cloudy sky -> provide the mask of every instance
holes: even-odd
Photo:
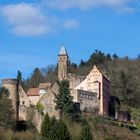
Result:
[[[39,67],[40,68],[45,67],[50,64],[57,64],[57,55],[59,51],[61,44],[64,44],[69,54],[71,61],[74,62],[79,63],[81,59],[85,60],[88,59],[92,52],[96,49],[100,50],[106,53],[116,53],[120,56],[124,56],[128,55],[129,57],[134,58],[140,53],[140,4],[139,0],[0,0],[0,79],[4,78],[15,77],[18,69],[22,71],[24,78],[30,75],[30,74],[35,67]]]

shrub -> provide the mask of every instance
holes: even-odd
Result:
[[[38,111],[39,112],[42,114],[43,113],[44,107],[42,103],[38,102],[36,106],[36,108]]]
[[[90,128],[88,124],[85,124],[82,129],[80,137],[80,140],[92,140],[92,133],[90,132]]]

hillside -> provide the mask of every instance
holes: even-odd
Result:
[[[81,60],[80,64],[76,64],[69,61],[69,65],[68,69],[69,73],[73,73],[77,75],[86,76],[93,67],[93,65],[97,65],[97,67],[101,69],[104,74],[108,76],[111,82],[111,101],[115,98],[115,102],[110,102],[110,106],[113,106],[110,109],[110,117],[106,117],[94,116],[90,114],[87,115],[83,114],[82,117],[88,122],[91,132],[93,136],[93,139],[98,140],[140,140],[140,108],[139,110],[140,104],[140,68],[139,70],[140,64],[140,57],[135,59],[131,59],[127,57],[121,58],[116,55],[105,54],[102,52],[97,50],[92,53],[89,59],[85,61]],[[27,130],[25,131],[18,132],[16,128],[14,123],[7,126],[7,119],[3,124],[3,118],[5,117],[0,117],[0,139],[11,140],[37,140],[41,139],[39,134],[34,128],[33,124],[29,121],[27,124]],[[22,80],[21,83],[26,92],[30,87],[38,87],[40,82],[49,82],[54,83],[57,79],[57,66],[50,65],[46,68],[35,68],[31,76],[27,79]],[[73,140],[78,140],[83,126],[82,122],[71,122],[64,120],[69,130]],[[131,117],[131,121],[127,122],[115,121],[113,117],[114,117],[114,113],[115,109],[129,113]],[[2,112],[4,110],[5,100],[7,101],[7,97],[0,96],[0,102],[3,108],[1,108]],[[9,115],[5,110],[5,115]],[[1,91],[1,95],[4,93]],[[10,107],[10,102],[9,105]]]

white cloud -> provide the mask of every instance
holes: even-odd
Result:
[[[12,32],[17,35],[28,36],[35,36],[45,34],[49,34],[53,32],[58,32],[62,27],[62,29],[67,28],[74,28],[78,26],[77,21],[75,20],[71,20],[65,21],[67,20],[61,20],[61,18],[48,15],[46,15],[44,9],[40,9],[42,8],[36,5],[24,3],[19,3],[21,4],[12,4],[6,5],[1,8],[1,12],[3,16],[11,27]],[[59,25],[63,25],[64,26],[59,26]]]
[[[44,25],[35,25],[31,24],[33,25],[20,25],[22,26],[18,25],[20,26],[16,26],[13,28],[13,32],[18,35],[22,35],[33,36],[44,34],[49,32],[50,31],[49,27],[47,30],[47,27]]]
[[[122,7],[116,11],[119,13],[131,13],[135,11],[136,11],[136,9],[131,7]]]
[[[79,23],[76,19],[72,19],[70,20],[69,20],[65,22],[64,23],[64,27],[68,29],[75,28],[77,28],[79,24]]]
[[[2,8],[2,14],[8,22],[12,27],[12,32],[13,32],[18,35],[25,35],[30,36],[43,34],[49,32],[51,29],[48,24],[47,22],[47,18],[43,14],[39,7],[35,7],[34,5],[22,3],[20,4],[13,4],[7,5]]]
[[[48,6],[58,8],[63,9],[78,8],[84,10],[99,6],[109,7],[112,8],[116,8],[127,7],[130,5],[128,4],[134,3],[137,1],[135,0],[43,0]]]

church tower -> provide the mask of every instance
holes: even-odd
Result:
[[[68,67],[67,69],[68,65],[68,55],[66,50],[63,45],[62,47],[61,45],[60,53],[59,51],[58,58],[58,79],[61,80],[68,78],[67,77],[67,71]]]

